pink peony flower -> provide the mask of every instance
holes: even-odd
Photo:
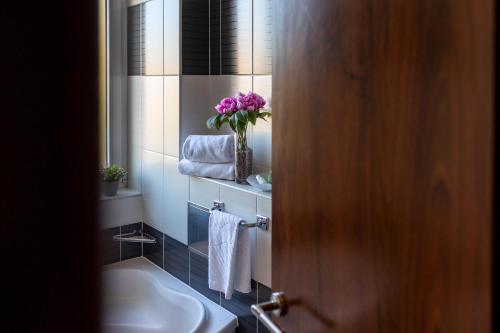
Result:
[[[266,103],[264,99],[259,95],[254,93],[255,92],[250,92],[246,95],[240,92],[234,97],[236,99],[237,103],[237,110],[257,111],[263,107],[264,107]]]
[[[215,106],[215,108],[219,114],[229,114],[233,112],[238,110],[237,106],[237,102],[236,98],[232,97],[225,97],[227,98],[222,99],[219,104]]]

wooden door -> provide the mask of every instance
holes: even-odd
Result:
[[[284,290],[293,303],[286,317],[276,318],[287,332],[441,332],[491,332],[491,279],[493,156],[494,7],[492,0],[371,0],[274,0],[273,122],[273,290]]]

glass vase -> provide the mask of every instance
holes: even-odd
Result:
[[[236,150],[235,157],[235,179],[236,183],[243,184],[248,184],[246,178],[252,174],[252,148],[247,148],[244,150]]]
[[[241,136],[235,135],[235,179],[236,183],[243,184],[248,184],[247,177],[252,174],[252,149],[246,145],[246,135]]]

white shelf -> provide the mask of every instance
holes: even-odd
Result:
[[[272,199],[272,192],[264,192],[250,185],[239,184],[234,181],[215,179],[211,178],[201,177],[192,176],[190,177],[197,178],[198,178],[224,186],[228,187],[245,192],[257,195],[258,196],[270,199]]]
[[[140,192],[132,190],[125,188],[120,188],[115,196],[105,196],[104,194],[100,194],[100,200],[104,201],[109,200],[114,200],[126,198],[133,197],[141,196],[142,194]]]

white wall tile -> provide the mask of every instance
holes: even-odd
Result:
[[[179,20],[180,16],[179,7],[179,0],[164,0],[164,46],[164,75],[172,75],[179,74],[179,60],[180,56],[179,49],[179,38],[180,34],[179,29]]]
[[[259,171],[270,171],[272,164],[272,118],[268,118],[267,121],[257,120],[257,124],[253,128],[253,138],[252,136],[253,144],[253,163]],[[266,109],[272,112],[272,75],[266,75],[264,76],[254,76],[254,91],[266,99]]]
[[[217,130],[209,130],[206,126],[206,121],[212,113],[214,102],[210,101],[209,90],[210,75],[189,75],[181,77],[181,103],[180,126],[180,148],[188,135],[194,134],[217,134]]]
[[[177,170],[178,159],[166,156],[164,158],[164,195],[163,199],[164,215],[164,232],[171,237],[187,245],[187,225],[188,221],[187,206],[187,202],[189,199],[189,176],[181,175]]]
[[[142,185],[142,189],[144,208],[144,222],[152,226],[161,231],[164,231],[162,222],[163,218],[162,195],[163,197],[163,155],[153,152],[143,150],[142,155],[143,160]]]
[[[270,218],[270,223],[268,231],[260,229],[261,228],[256,229],[256,246],[254,266],[254,272],[253,270],[254,279],[269,287],[272,287],[271,282],[272,284],[272,200],[267,198],[257,197],[257,214]]]
[[[121,205],[119,200],[100,200],[99,203],[99,207],[100,229],[104,229],[116,227],[121,225],[121,215],[120,217],[121,209],[120,211]]]
[[[142,77],[138,76],[128,76],[128,99],[127,103],[128,107],[128,149],[129,153],[128,160],[128,188],[141,192],[141,172],[142,156],[141,157],[142,138]]]
[[[143,219],[142,196],[134,196],[132,197],[128,197],[104,200],[99,200],[99,206],[100,228],[105,229],[138,222],[141,222]]]
[[[151,0],[144,3],[144,31],[144,38],[143,42],[144,52],[144,67],[145,75],[163,75],[163,63],[164,59],[163,48],[164,27],[163,20],[163,0]]]
[[[179,106],[179,76],[166,76],[164,79],[164,152],[166,155],[178,157],[179,155],[179,115],[180,111]]]
[[[164,141],[163,136],[163,91],[164,93],[163,84],[163,77],[159,76],[150,76],[146,77],[143,77],[143,114],[142,145],[143,149],[163,154],[163,145]]]
[[[205,180],[201,178],[194,177],[190,177],[190,192],[189,190],[190,201],[196,204],[204,207],[209,208],[213,207],[213,200],[219,200],[219,190],[220,186],[218,184]]]

